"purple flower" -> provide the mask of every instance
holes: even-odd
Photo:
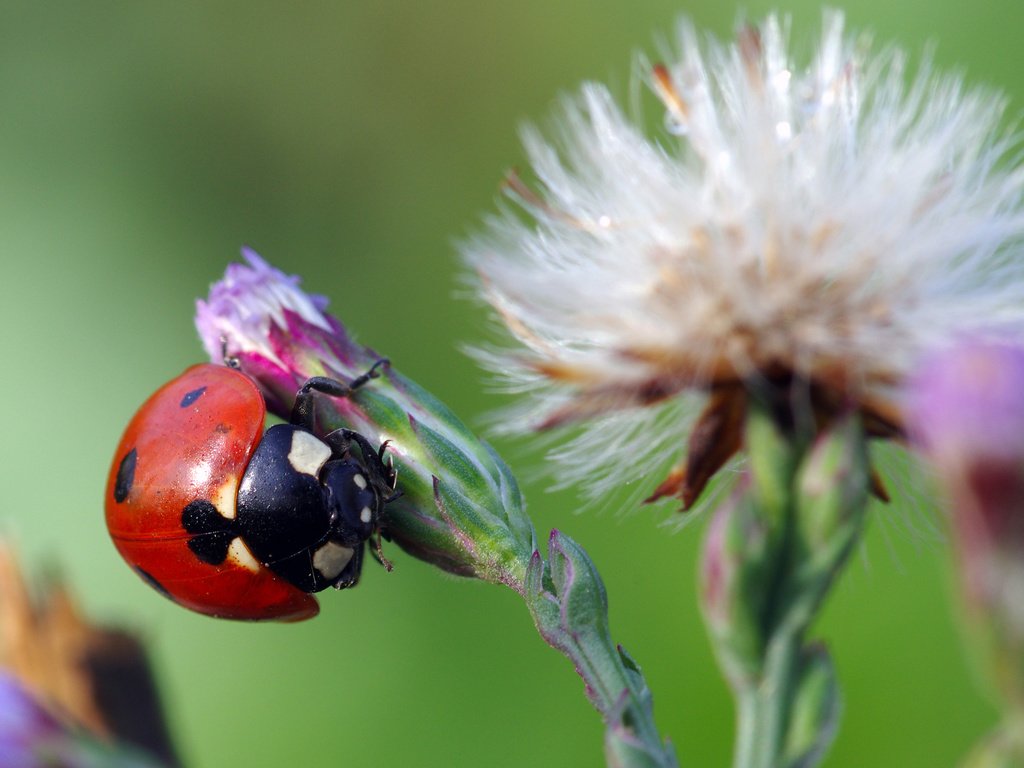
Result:
[[[401,497],[388,505],[383,533],[409,552],[450,572],[502,582],[521,589],[522,572],[535,546],[533,528],[522,507],[517,485],[509,470],[491,448],[473,435],[444,404],[390,367],[377,366],[380,375],[349,398],[317,398],[316,421],[325,432],[342,426],[361,433],[374,445],[387,445],[386,454],[397,464]],[[257,382],[272,413],[287,419],[298,387],[315,375],[350,383],[381,361],[382,356],[353,340],[341,322],[327,313],[328,299],[302,291],[299,278],[277,270],[249,249],[242,249],[247,264],[230,264],[223,279],[212,286],[207,300],[197,302],[196,325],[210,359],[219,363],[226,355],[237,359],[241,370]]]
[[[304,293],[300,288],[301,279],[297,276],[289,276],[271,266],[249,247],[243,247],[242,254],[249,265],[229,264],[223,279],[213,286],[207,301],[197,300],[196,323],[206,350],[213,360],[223,353],[221,342],[222,338],[234,343],[238,348],[228,350],[232,355],[253,348],[263,348],[258,342],[265,338],[272,322],[281,327],[287,326],[285,311],[297,313],[306,321],[325,330],[330,330],[330,325],[323,313],[329,303],[326,297]]]
[[[101,737],[92,732],[59,719],[47,709],[9,672],[0,671],[0,768],[164,768],[163,764],[134,747],[110,741],[109,736]]]
[[[1003,602],[1007,618],[1018,627],[1024,640],[1024,349],[1013,346],[964,342],[926,361],[913,381],[908,409],[915,439],[935,465],[952,504],[952,517],[969,599]]]
[[[610,757],[643,754],[643,765],[676,766],[670,745],[663,744],[653,725],[650,694],[636,665],[621,648],[616,649],[608,633],[606,596],[599,575],[584,551],[567,536],[552,532],[547,563],[538,551],[536,536],[515,479],[507,465],[490,446],[475,436],[443,403],[389,365],[374,368],[379,375],[346,398],[324,397],[316,399],[316,425],[324,431],[341,427],[358,431],[374,444],[386,445],[385,456],[395,459],[400,497],[386,504],[381,533],[413,555],[447,571],[509,586],[524,598],[542,636],[572,660],[609,729],[606,744]],[[238,359],[241,370],[257,381],[272,413],[287,418],[298,387],[309,377],[325,375],[349,383],[381,361],[379,355],[353,341],[342,324],[326,312],[326,299],[302,293],[298,278],[286,276],[249,251],[243,252],[248,265],[230,265],[223,281],[212,286],[209,299],[197,303],[196,324],[211,359],[220,362],[225,353]]]
[[[276,413],[286,413],[296,390],[309,375],[332,375],[339,378],[355,378],[318,367],[310,353],[347,337],[339,323],[324,312],[328,304],[326,297],[305,293],[300,289],[300,277],[287,275],[270,265],[251,249],[243,247],[242,254],[248,265],[229,264],[223,279],[212,286],[207,301],[197,300],[195,322],[202,342],[211,360],[219,363],[226,356],[237,358],[245,371],[264,384],[269,408]],[[366,360],[352,361],[356,365],[372,365],[372,353]],[[308,376],[295,375],[296,370],[309,370]]]
[[[1010,698],[1024,705],[1024,349],[1014,346],[964,341],[928,359],[912,381],[906,409],[914,438],[933,464],[950,504],[951,524],[957,550],[962,588],[995,668],[996,682]]]
[[[60,723],[31,697],[26,689],[10,673],[0,672],[0,764],[6,768],[41,768],[44,764],[42,756],[49,749],[53,749],[63,732]]]
[[[935,355],[925,361],[913,380],[908,408],[916,437],[930,455],[950,460],[967,455],[982,455],[989,459],[1014,460],[1024,455],[1024,348],[986,343],[961,342],[943,353]]]

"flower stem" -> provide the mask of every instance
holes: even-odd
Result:
[[[751,466],[730,504],[718,511],[707,535],[703,571],[703,604],[717,655],[736,696],[738,724],[733,768],[810,768],[817,764],[830,744],[837,725],[840,701],[833,665],[823,646],[806,642],[806,632],[863,529],[870,473],[863,431],[858,418],[846,417],[826,425],[813,441],[780,422],[771,410],[752,403],[745,432]]]
[[[609,631],[607,596],[598,572],[584,550],[557,529],[550,535],[548,560],[544,561],[539,552],[534,552],[526,573],[523,595],[539,632],[546,642],[569,658],[584,682],[588,698],[602,715],[606,725],[605,752],[609,768],[673,768],[678,764],[671,744],[662,740],[654,724],[652,697],[639,667],[623,648],[614,644]]]
[[[783,633],[774,638],[767,649],[763,677],[759,684],[738,693],[738,707],[737,742],[733,768],[775,768],[778,757],[783,751],[790,715],[796,673],[802,640],[788,633]]]

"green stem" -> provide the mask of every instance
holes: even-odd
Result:
[[[538,631],[547,643],[567,656],[584,682],[588,698],[603,717],[606,727],[605,750],[609,768],[675,768],[677,764],[672,745],[662,740],[654,723],[652,696],[637,665],[624,649],[615,645],[609,631],[607,596],[598,572],[583,549],[565,535],[553,530],[549,544],[549,556],[546,562],[535,551],[526,572],[523,594]]]
[[[705,606],[718,656],[731,682],[737,701],[737,732],[733,768],[810,768],[820,761],[834,734],[839,712],[839,694],[832,662],[824,646],[807,643],[806,633],[863,530],[868,478],[868,455],[858,418],[837,419],[812,442],[790,434],[773,421],[771,413],[754,407],[748,416],[747,440],[751,458],[750,480],[739,487],[736,498],[718,514],[710,530],[705,556]]]
[[[756,764],[755,760],[759,752],[759,734],[761,718],[758,713],[759,701],[754,690],[737,692],[737,723],[736,740],[733,764],[734,768],[753,768]]]
[[[763,677],[757,686],[740,693],[740,704],[738,712],[738,741],[734,768],[777,768],[784,753],[792,718],[792,707],[799,669],[799,661],[802,644],[800,637],[787,633],[774,637],[767,650]]]

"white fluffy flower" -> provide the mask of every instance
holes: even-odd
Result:
[[[701,39],[688,22],[678,28],[679,60],[654,67],[650,83],[666,108],[669,132],[656,142],[628,119],[603,86],[590,84],[565,104],[553,143],[529,129],[524,137],[539,191],[513,180],[509,187],[525,206],[530,219],[508,210],[464,249],[482,291],[517,343],[481,355],[516,387],[534,395],[511,425],[543,428],[586,419],[586,430],[554,455],[570,469],[562,478],[585,478],[597,493],[641,473],[640,462],[678,452],[690,419],[688,456],[654,495],[679,495],[689,506],[710,476],[740,447],[740,425],[748,392],[760,383],[799,385],[817,418],[854,403],[872,434],[892,438],[903,431],[895,392],[924,351],[962,334],[1024,338],[1023,173],[1012,165],[1015,139],[1000,128],[1004,102],[998,94],[965,88],[958,78],[934,74],[927,63],[908,75],[905,55],[896,50],[875,51],[844,34],[841,14],[826,14],[821,40],[808,65],[795,62],[787,50],[787,26],[772,15],[759,28],[745,27],[731,45]],[[707,400],[702,413],[694,414],[694,396]]]

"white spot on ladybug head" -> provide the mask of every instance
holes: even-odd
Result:
[[[365,524],[370,523],[373,517],[372,510],[367,506],[362,509],[360,513],[360,520]]]
[[[290,465],[297,472],[310,475],[317,476],[320,470],[330,457],[332,452],[330,447],[309,432],[302,430],[293,431],[291,446],[287,457]]]
[[[361,474],[354,474],[352,479],[355,485],[361,490],[365,489],[367,486],[367,482],[365,477]]]
[[[231,542],[229,546],[227,560],[254,573],[258,572],[262,567],[242,540],[241,538],[236,537]]]
[[[232,475],[226,479],[224,483],[214,490],[211,496],[211,502],[220,514],[227,519],[235,519],[237,512],[236,506],[238,486],[238,476]]]
[[[328,542],[315,551],[313,558],[313,567],[327,580],[333,580],[337,578],[353,557],[354,550],[332,541]]]

